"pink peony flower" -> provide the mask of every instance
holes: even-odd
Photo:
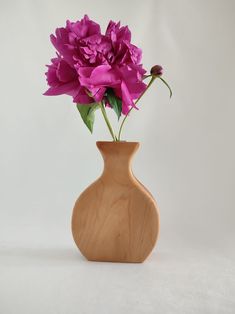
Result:
[[[107,104],[106,93],[109,88],[113,89],[114,93],[122,102],[122,113],[127,114],[132,106],[134,108],[134,100],[138,98],[145,90],[146,86],[142,81],[145,71],[140,63],[142,55],[141,50],[131,43],[131,33],[127,26],[121,28],[120,24],[110,21],[105,34],[101,34],[100,26],[96,23],[91,21],[86,14],[82,20],[74,23],[67,20],[66,28],[57,28],[55,34],[51,36],[51,41],[58,53],[57,58],[51,59],[52,63],[48,66],[48,70],[46,74],[49,88],[44,95],[55,95],[66,94],[72,96],[75,103],[86,104],[103,101]]]

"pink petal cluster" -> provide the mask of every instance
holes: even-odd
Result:
[[[122,100],[122,113],[127,114],[131,107],[135,106],[133,101],[138,98],[147,87],[142,81],[145,71],[140,63],[142,54],[140,49],[131,43],[131,33],[127,26],[121,28],[120,24],[110,21],[104,35],[101,32],[100,26],[85,15],[81,21],[75,22],[66,21],[66,27],[56,29],[55,35],[51,35],[51,41],[57,51],[57,57],[51,60],[51,62],[46,73],[49,88],[44,95],[57,95],[66,94],[72,96],[75,103],[84,104],[88,104],[103,100],[109,106],[106,96],[107,89],[113,89],[115,95]]]

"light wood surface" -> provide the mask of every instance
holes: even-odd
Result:
[[[100,178],[88,187],[80,196],[75,204],[72,217],[72,231],[75,242],[83,255],[90,261],[129,262],[137,263],[145,260],[152,250],[156,242],[159,231],[159,217],[157,204],[151,194],[134,176],[131,169],[131,161],[135,151],[139,148],[139,143],[135,142],[97,142],[97,146],[102,154],[104,161],[104,170]]]

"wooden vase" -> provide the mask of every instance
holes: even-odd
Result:
[[[125,262],[136,263],[143,262],[151,252],[156,242],[159,231],[159,216],[157,204],[151,194],[134,176],[131,169],[131,164],[132,158],[140,144],[136,142],[97,142],[97,146],[103,156],[104,162],[104,169],[102,175],[82,193],[76,202],[73,210],[72,221],[72,231],[75,242],[83,255],[90,261],[117,262]]]

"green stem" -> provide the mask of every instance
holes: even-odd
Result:
[[[170,94],[170,99],[172,96],[172,92],[171,88],[167,82],[160,76],[158,78],[166,85],[169,90]]]
[[[143,78],[144,81],[146,79],[153,76],[150,74],[149,75],[145,75]]]
[[[99,103],[101,110],[101,111],[107,126],[111,135],[113,139],[113,141],[117,141],[117,139],[114,133],[111,125],[107,116],[106,111],[102,102]]]
[[[131,107],[131,108],[128,112],[126,116],[124,118],[120,126],[120,128],[118,134],[118,139],[116,140],[120,141],[121,137],[121,133],[123,128],[123,126],[127,118],[134,107]],[[148,84],[147,87],[136,101],[135,104],[136,105],[146,92],[150,87],[156,78],[156,75],[155,77],[153,76],[152,75],[151,79]]]

